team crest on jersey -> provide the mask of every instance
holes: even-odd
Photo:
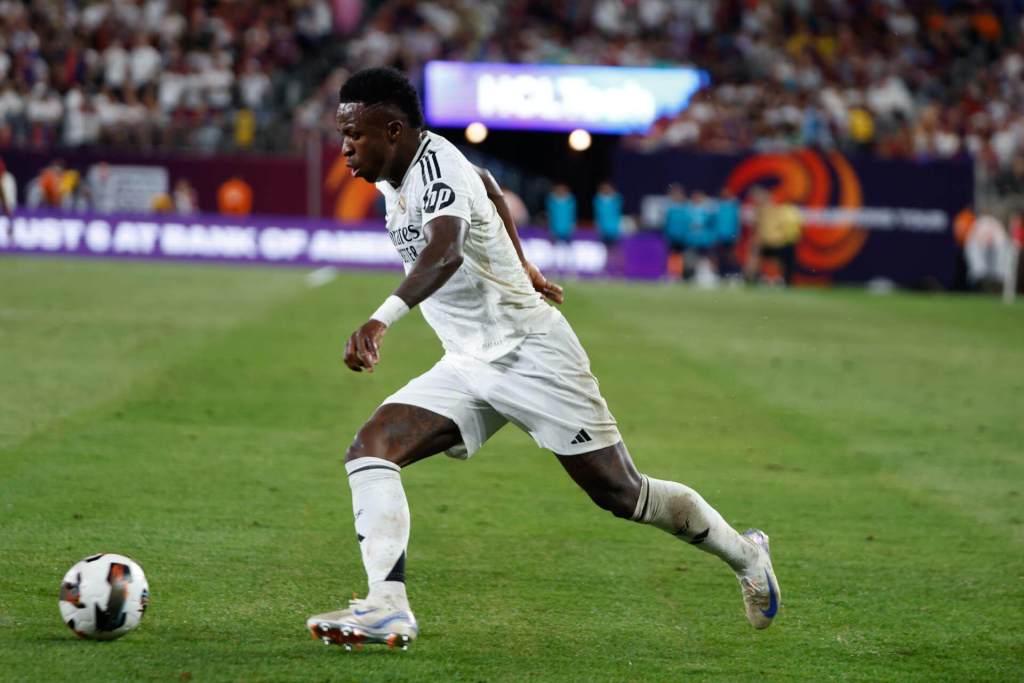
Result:
[[[447,207],[453,204],[455,199],[455,194],[451,187],[442,182],[434,182],[425,192],[423,196],[423,204],[424,212],[429,214]]]

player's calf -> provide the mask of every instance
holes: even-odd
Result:
[[[633,520],[655,526],[682,540],[722,559],[733,569],[740,583],[747,616],[752,625],[759,629],[767,628],[772,622],[781,603],[781,595],[769,555],[768,536],[759,530],[750,530],[740,536],[696,491],[679,483],[659,480],[643,476],[640,495],[632,516]]]
[[[745,540],[694,490],[680,483],[655,479],[642,474],[640,493],[631,517],[635,521],[655,526],[682,540],[722,559],[736,572],[743,571],[758,559],[758,550]]]

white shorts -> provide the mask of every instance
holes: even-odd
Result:
[[[446,355],[429,370],[386,399],[383,404],[396,403],[417,406],[444,416],[456,423],[462,435],[463,446],[448,450],[451,457],[468,458],[507,422],[512,422],[531,435],[539,446],[561,455],[585,453],[616,444],[621,440],[615,421],[601,395],[587,356],[566,319],[559,313],[549,332],[528,335],[515,350],[492,362],[485,362],[466,356]]]

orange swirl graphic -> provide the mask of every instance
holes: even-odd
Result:
[[[830,207],[856,209],[862,206],[862,193],[858,177],[849,162],[838,152],[827,153],[828,164],[818,152],[805,149],[786,154],[778,153],[756,155],[746,159],[735,168],[725,185],[738,196],[755,185],[765,185],[777,201],[790,202],[809,209],[819,209]],[[850,223],[823,225],[806,222],[797,249],[797,261],[803,270],[817,273],[834,271],[849,263],[861,250],[867,238],[867,232]]]
[[[329,168],[324,181],[324,188],[329,196],[333,201],[333,207],[329,212],[335,219],[343,221],[364,220],[369,216],[379,193],[373,185],[359,178],[353,178],[347,166],[345,157],[339,153],[329,164]]]

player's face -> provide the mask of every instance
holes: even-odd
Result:
[[[391,165],[397,137],[391,129],[386,110],[376,107],[367,107],[360,103],[341,103],[338,108],[336,120],[337,129],[342,139],[342,152],[353,175],[373,183],[385,177]]]

